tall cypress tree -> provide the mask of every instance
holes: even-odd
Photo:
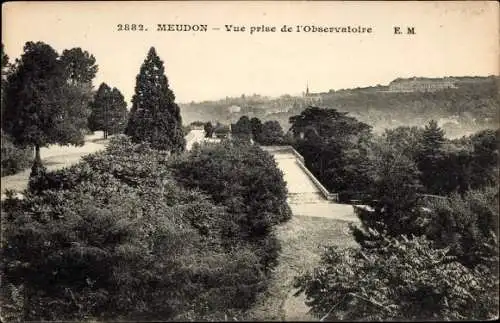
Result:
[[[165,74],[163,61],[159,58],[154,47],[151,47],[136,79],[135,93],[132,99],[132,106],[128,123],[125,132],[135,142],[149,142],[153,148],[175,152],[183,151],[185,147],[185,140],[183,135],[182,124],[179,107],[175,102],[175,96],[168,84],[168,80]]]

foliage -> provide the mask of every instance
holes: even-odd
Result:
[[[450,249],[450,254],[454,255],[465,266],[472,268],[480,264],[494,269],[498,262],[498,250],[499,204],[498,187],[486,187],[479,190],[468,191],[462,196],[457,193],[452,194],[450,198],[431,201],[427,206],[433,212],[426,230],[426,235],[440,247],[446,247]]]
[[[472,144],[473,153],[472,154],[471,177],[472,177],[470,185],[468,187],[475,189],[485,186],[498,185],[498,173],[499,151],[498,144],[500,137],[500,128],[496,130],[486,130],[480,131],[470,136],[470,140]]]
[[[284,139],[284,135],[283,130],[280,125],[278,121],[266,121],[261,127],[260,133],[256,139],[260,144],[267,145],[278,145],[283,144]]]
[[[14,139],[15,144],[22,145],[33,145],[36,149],[36,161],[40,163],[39,148],[51,144],[69,144],[78,145],[83,144],[83,131],[86,127],[88,114],[87,105],[90,99],[91,81],[97,69],[92,59],[81,61],[73,61],[79,55],[72,55],[76,52],[83,53],[80,49],[67,51],[61,56],[50,46],[42,42],[27,42],[24,47],[24,51],[13,73],[9,75],[6,91],[4,114],[2,120],[2,129]],[[86,71],[85,76],[80,76]]]
[[[79,164],[54,172],[48,172],[32,178],[24,199],[9,198],[2,203],[5,232],[2,249],[5,262],[2,279],[11,288],[2,290],[2,298],[17,310],[18,320],[147,320],[220,318],[229,313],[234,316],[249,308],[267,285],[266,267],[271,266],[276,249],[274,236],[256,237],[231,236],[231,230],[238,230],[239,216],[228,208],[231,203],[215,205],[211,195],[207,196],[197,190],[185,189],[172,177],[172,164],[182,160],[186,163],[196,155],[174,157],[176,162],[168,160],[168,152],[151,149],[149,144],[135,144],[126,136],[113,137],[105,151],[86,156]],[[276,203],[278,196],[273,199],[271,195],[280,193],[282,189],[266,186],[268,195],[260,194],[260,209],[254,204],[252,208],[257,212]],[[259,184],[254,184],[258,173],[252,170],[239,184],[243,186],[239,191],[252,195]],[[262,218],[247,219],[241,224],[252,223],[254,229],[261,228],[258,221],[277,215],[261,212]],[[249,163],[257,163],[265,153],[261,152]],[[226,154],[226,166],[231,164],[230,155]],[[245,156],[253,156],[257,151],[248,151]],[[271,156],[265,156],[264,160],[269,162]],[[247,162],[242,159],[240,165]],[[228,235],[234,240],[228,241]]]
[[[8,82],[7,81],[8,76],[11,74],[14,66],[9,61],[9,57],[5,52],[3,42],[1,45],[1,119],[3,119],[5,102],[5,90],[6,92]]]
[[[422,237],[409,239],[404,237],[385,239],[385,246],[380,249],[367,250],[350,248],[342,250],[332,247],[328,248],[323,255],[319,266],[312,272],[307,273],[296,280],[295,286],[299,288],[299,292],[305,292],[308,304],[314,313],[325,320],[364,320],[368,321],[393,320],[463,320],[492,319],[498,315],[498,276],[492,276],[493,272],[480,268],[470,269],[453,260],[446,249],[434,249],[431,242]]]
[[[185,141],[182,126],[182,121],[179,108],[175,101],[175,96],[173,92],[169,87],[168,79],[165,75],[165,70],[163,62],[158,56],[154,47],[151,47],[136,79],[135,93],[132,99],[132,106],[127,126],[124,133],[131,137],[134,142],[149,142],[152,148],[166,150],[174,152],[182,152],[185,148]]]
[[[29,147],[19,147],[14,145],[12,138],[1,130],[1,177],[14,174],[28,167],[32,164],[33,160],[33,149]]]
[[[60,60],[63,69],[63,73],[66,80],[75,85],[91,84],[98,70],[96,63],[95,57],[86,51],[84,51],[80,48],[74,48],[67,50],[63,50]]]
[[[111,89],[106,83],[102,83],[99,87],[93,101],[90,105],[91,111],[89,118],[89,127],[91,131],[103,130],[105,140],[109,134],[115,134],[122,133],[125,128],[127,120],[127,114],[126,103],[123,96],[119,90],[115,88]]]
[[[256,117],[254,117],[250,119],[251,129],[252,135],[254,140],[257,141],[260,136],[262,132],[262,123],[260,119]]]
[[[371,125],[376,132],[383,132],[385,128],[394,127],[401,125],[421,127],[431,119],[452,118],[456,121],[455,130],[447,125],[443,125],[448,135],[462,135],[468,132],[474,132],[485,128],[498,127],[500,98],[499,91],[499,76],[490,76],[486,77],[453,77],[453,81],[458,85],[456,89],[445,89],[432,92],[395,92],[387,91],[387,86],[374,86],[363,88],[344,89],[320,93],[322,100],[322,106],[334,108],[340,111],[348,112],[359,120]],[[304,110],[306,103],[301,96],[292,97],[287,95],[275,98],[254,95],[244,97],[227,97],[219,100],[198,102],[193,102],[183,105],[183,116],[190,120],[221,120],[228,117],[227,107],[231,105],[241,106],[244,113],[258,117],[263,121],[268,120],[278,120],[283,128],[287,131],[289,117],[299,114]],[[272,112],[277,110],[286,110],[286,112]],[[443,79],[436,79],[437,83]]]
[[[423,133],[423,129],[415,126],[410,127],[406,126],[403,126],[390,129],[386,129],[383,135],[383,141],[393,147],[402,154],[411,160],[415,160],[419,151],[420,146],[422,139]]]
[[[370,164],[369,155],[371,133],[370,126],[356,120],[356,119],[334,109],[328,109],[313,107],[309,107],[300,114],[290,118],[291,130],[295,138],[294,148],[304,157],[306,165],[328,190],[335,192],[353,192],[366,191],[370,184],[366,173]]]
[[[378,234],[374,235],[372,231],[381,232],[390,237],[397,237],[403,234],[410,235],[410,234],[419,235],[423,234],[424,226],[422,219],[424,215],[420,207],[418,193],[422,190],[419,181],[419,174],[415,163],[400,153],[393,146],[386,144],[376,148],[371,171],[367,174],[371,176],[372,187],[369,192],[371,200],[367,203],[370,209],[355,206],[355,213],[361,221],[361,227],[353,227],[353,235],[357,242],[365,248],[379,247],[380,239]]]
[[[178,181],[188,187],[200,189],[210,195],[215,204],[226,206],[230,216],[226,217],[225,232],[228,246],[239,241],[249,241],[260,250],[262,263],[266,269],[271,268],[275,263],[279,246],[273,239],[273,226],[290,218],[291,214],[286,202],[287,192],[283,176],[271,155],[256,146],[237,141],[228,141],[220,145],[207,144],[193,150],[188,157],[176,161],[173,166]]]
[[[355,211],[361,221],[361,225],[351,225],[352,233],[361,248],[338,249],[331,247],[323,254],[321,262],[313,272],[297,277],[296,284],[300,292],[305,292],[313,312],[325,320],[462,320],[491,319],[498,316],[498,184],[493,175],[498,158],[497,142],[498,132],[487,130],[456,141],[447,140],[436,123],[432,122],[424,129],[402,128],[389,131],[372,141],[368,151],[369,167],[363,167],[370,184],[370,201],[367,206],[355,207]],[[304,135],[321,140],[315,128]],[[454,192],[449,196],[422,195],[421,192],[448,194]],[[475,172],[483,174],[484,180],[474,177]],[[342,147],[337,153],[343,154]]]
[[[440,169],[439,165],[443,157],[442,150],[443,145],[445,142],[444,131],[438,127],[437,122],[432,120],[426,125],[423,131],[421,145],[417,157],[418,166],[421,173],[421,180],[424,185],[431,194],[440,194],[439,180],[436,180],[434,176],[439,173]]]
[[[230,126],[222,124],[219,122],[217,122],[213,130],[214,133],[216,137],[220,138],[224,138],[228,136],[230,134],[231,130]]]
[[[210,138],[212,137],[214,132],[214,128],[211,122],[206,122],[204,125],[205,136],[206,138]]]
[[[250,140],[252,133],[252,124],[247,116],[242,116],[236,123],[232,125],[231,130],[231,131],[234,136],[243,140]]]
[[[421,175],[421,180],[428,194],[447,195],[454,192],[463,193],[472,189],[477,189],[486,186],[496,185],[498,178],[498,146],[499,130],[483,130],[458,140],[448,140],[442,137],[442,129],[428,126],[420,143],[415,146],[419,147],[415,159],[418,164]]]

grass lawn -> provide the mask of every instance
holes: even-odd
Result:
[[[294,215],[290,221],[278,227],[277,234],[282,244],[282,249],[279,259],[279,264],[275,270],[274,276],[267,292],[259,300],[257,305],[249,312],[248,320],[264,320],[295,321],[320,320],[308,313],[309,309],[304,303],[305,299],[304,294],[297,297],[293,296],[295,291],[292,286],[295,276],[315,267],[319,261],[323,246],[329,245],[346,246],[357,246],[348,229],[349,222],[330,218]]]
[[[50,171],[60,169],[64,167],[70,166],[78,162],[82,156],[99,151],[104,149],[108,140],[102,140],[102,131],[97,131],[93,134],[85,137],[85,144],[79,147],[71,146],[67,146],[51,145],[47,147],[42,147],[40,152],[43,165]],[[29,168],[18,173],[1,178],[1,187],[2,199],[5,197],[4,192],[8,189],[15,190],[16,192],[20,192],[26,189],[31,169]]]

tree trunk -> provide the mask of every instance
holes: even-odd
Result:
[[[35,144],[35,157],[31,171],[30,176],[30,178],[33,177],[39,176],[41,173],[45,171],[45,168],[43,167],[40,155],[40,146],[39,144]]]
[[[35,158],[34,162],[38,164],[41,164],[40,147],[40,145],[36,144],[35,145]]]

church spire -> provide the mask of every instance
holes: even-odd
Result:
[[[305,95],[308,96],[309,95],[309,91],[308,82],[306,84],[306,90]]]

